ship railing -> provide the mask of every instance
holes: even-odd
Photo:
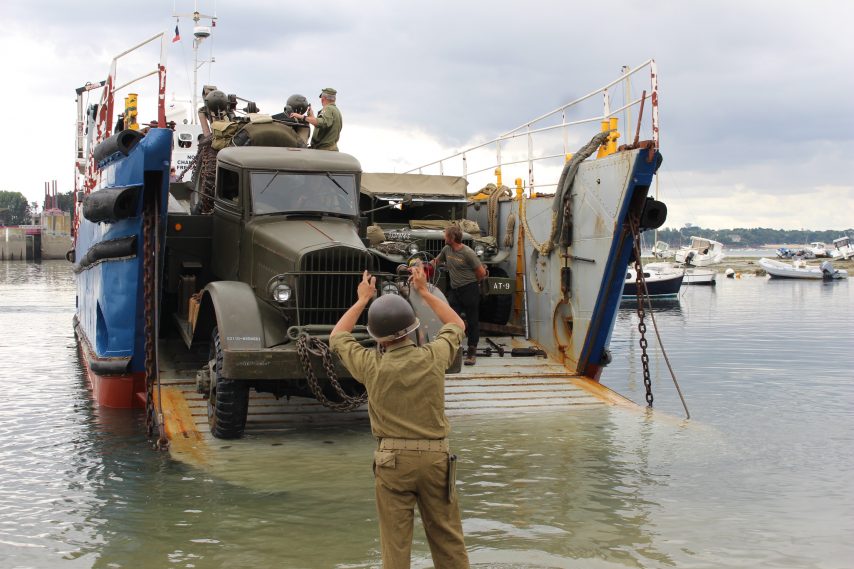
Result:
[[[149,77],[156,75],[158,79],[158,96],[157,123],[159,127],[165,127],[165,89],[167,42],[166,34],[161,32],[116,55],[111,62],[109,74],[106,80],[94,83],[89,83],[77,89],[77,130],[76,151],[77,165],[80,172],[85,168],[87,158],[85,146],[86,136],[86,119],[84,105],[84,93],[103,88],[98,109],[98,115],[95,127],[95,134],[92,147],[88,149],[90,154],[96,144],[109,137],[112,133],[115,95],[120,91]],[[119,85],[116,84],[118,75],[118,62],[123,58],[159,40],[159,56],[155,69],[149,69]]]
[[[113,127],[114,101],[117,93],[149,77],[157,75],[157,127],[166,128],[165,100],[166,96],[166,76],[167,36],[166,32],[160,32],[113,57],[107,79],[96,83],[89,83],[77,89],[77,119],[75,175],[75,201],[79,204],[82,200],[82,196],[93,190],[97,184],[98,173],[93,158],[94,148],[101,142],[111,136]],[[118,63],[122,58],[139,51],[143,48],[159,41],[159,54],[155,70],[145,65],[141,74],[117,85]],[[86,133],[87,119],[84,103],[84,95],[96,89],[103,89],[99,103],[93,133]],[[80,216],[75,214],[73,233],[76,237]],[[134,112],[137,112],[135,100],[131,105]]]
[[[594,123],[602,130],[616,129],[622,132],[619,139],[631,144],[640,137],[642,131],[657,149],[659,145],[658,91],[658,73],[655,61],[650,59],[633,68],[623,67],[621,76],[605,85],[522,124],[493,139],[473,145],[443,158],[412,168],[404,173],[452,175],[462,176],[476,189],[482,183],[491,182],[493,173],[499,186],[502,179],[520,179],[527,194],[554,191],[563,163],[571,157],[570,153],[587,142],[599,130],[588,128]],[[638,85],[632,85],[631,80],[646,77],[649,81],[637,96]],[[593,110],[597,96],[601,97],[601,112]],[[621,98],[621,105],[612,109],[612,103]],[[619,129],[618,120],[622,116],[624,129]],[[634,110],[638,119],[632,124]]]

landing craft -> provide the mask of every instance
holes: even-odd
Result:
[[[355,299],[356,285],[365,269],[378,276],[380,294],[408,295],[405,266],[433,254],[444,226],[459,223],[492,275],[484,285],[484,340],[478,365],[462,372],[457,364],[448,370],[446,402],[449,414],[576,408],[628,401],[599,384],[629,262],[642,230],[662,225],[667,209],[646,195],[659,164],[657,70],[651,59],[609,84],[483,144],[400,175],[363,175],[358,159],[348,154],[305,149],[299,126],[258,113],[254,107],[223,119],[206,156],[196,160],[192,182],[169,183],[169,167],[175,158],[175,132],[167,126],[163,97],[158,98],[156,125],[145,132],[128,129],[114,134],[115,62],[103,86],[101,102],[93,114],[78,112],[81,133],[90,114],[88,143],[78,145],[77,225],[72,260],[78,288],[75,328],[96,401],[110,407],[146,407],[149,431],[165,446],[171,440],[241,437],[245,431],[270,431],[310,415],[312,421],[329,421],[338,412],[365,415],[365,392],[327,349],[329,330]],[[611,112],[609,90],[632,77],[649,76],[649,89]],[[618,147],[618,115],[638,109],[633,142]],[[265,145],[281,133],[279,146],[254,146],[252,128],[265,129]],[[156,66],[159,90],[165,89],[166,67],[162,59]],[[364,345],[373,345],[361,321],[353,332]],[[447,274],[438,270],[433,283],[441,290],[447,286]],[[510,189],[502,183],[516,168],[523,172]],[[605,105],[586,115],[591,102],[602,98]],[[642,126],[652,137],[640,141]],[[148,41],[164,43],[162,33]]]

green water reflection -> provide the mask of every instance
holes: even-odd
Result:
[[[654,418],[645,412],[606,407],[562,414],[472,416],[453,420],[452,444],[460,456],[460,493],[468,548],[474,566],[502,568],[587,567],[848,567],[854,556],[854,452],[854,384],[850,380],[854,354],[842,340],[854,336],[854,288],[847,283],[784,286],[750,278],[689,291],[657,319],[695,419],[685,424],[658,349],[650,350],[657,410]],[[71,333],[75,289],[66,263],[0,264],[0,381],[6,398],[0,408],[0,567],[193,568],[246,567],[355,568],[380,566],[370,460],[374,442],[365,421],[341,427],[298,426],[289,431],[165,455],[151,450],[143,436],[142,414],[93,408]],[[642,402],[634,314],[621,309],[611,344],[615,361],[605,372],[604,383]],[[421,527],[417,527],[413,567],[432,567]]]

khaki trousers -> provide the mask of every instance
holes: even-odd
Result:
[[[448,500],[448,454],[444,452],[394,450],[390,451],[378,451],[375,455],[375,485],[383,564],[384,569],[410,569],[414,516],[414,508],[417,503],[429,545],[435,569],[469,569],[469,563],[464,541],[458,502],[455,491],[452,502]]]

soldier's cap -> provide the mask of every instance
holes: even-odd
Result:
[[[337,95],[337,91],[333,88],[323,88],[321,92],[320,96],[327,95],[335,96]]]

